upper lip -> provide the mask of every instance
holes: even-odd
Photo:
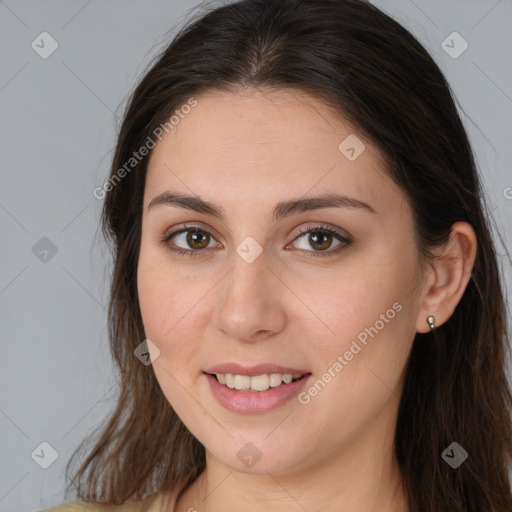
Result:
[[[301,369],[286,367],[274,364],[260,364],[248,367],[235,363],[224,363],[212,367],[206,370],[205,373],[214,374],[229,374],[238,375],[255,376],[276,373],[282,374],[303,375],[309,373],[308,371]]]

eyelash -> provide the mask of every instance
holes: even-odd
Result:
[[[350,246],[353,242],[351,239],[341,234],[339,231],[324,225],[309,225],[300,229],[298,234],[292,242],[294,242],[299,238],[308,233],[327,233],[332,235],[343,243],[334,250],[328,251],[305,251],[309,253],[306,258],[326,257],[337,253],[346,246]],[[179,255],[186,255],[194,257],[201,256],[205,249],[188,250],[182,249],[174,249],[169,246],[169,241],[176,235],[186,232],[197,232],[204,233],[213,238],[214,238],[208,231],[198,226],[189,226],[185,225],[183,229],[179,229],[164,236],[160,241],[171,251]]]

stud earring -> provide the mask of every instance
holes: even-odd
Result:
[[[431,315],[426,318],[427,322],[431,330],[434,330],[435,326],[435,317]]]

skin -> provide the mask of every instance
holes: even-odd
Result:
[[[450,242],[438,252],[439,258],[422,272],[414,237],[411,208],[405,195],[385,173],[380,151],[339,115],[316,98],[296,91],[247,89],[238,93],[210,92],[197,97],[198,103],[156,146],[150,157],[145,187],[141,245],[138,270],[138,292],[146,336],[158,346],[161,355],[152,364],[161,389],[188,429],[206,447],[207,469],[178,501],[176,511],[231,510],[274,511],[408,511],[393,448],[393,439],[407,358],[416,332],[428,332],[427,315],[434,315],[439,326],[452,314],[469,280],[477,243],[471,226],[456,222]],[[223,362],[237,362],[246,366],[268,362],[310,370],[314,383],[350,348],[357,335],[374,324],[397,302],[403,307],[308,404],[302,404],[295,398],[269,412],[255,415],[227,411],[212,395],[203,370]],[[272,224],[272,211],[277,202],[332,191],[369,203],[377,213],[360,208],[326,208],[296,214]],[[169,190],[199,196],[224,208],[225,222],[211,216],[170,205],[147,206],[156,195]],[[321,257],[309,234],[299,235],[298,228],[320,223],[340,230],[354,241],[348,246],[333,237]],[[208,249],[194,249],[183,234],[164,244],[159,240],[184,223],[202,227]],[[337,147],[350,134],[356,134],[367,147],[355,161],[349,161]],[[248,264],[235,249],[249,235],[264,249],[256,260]],[[236,454],[249,441],[261,452],[261,459],[249,469]],[[199,257],[174,254],[170,248],[204,251]]]

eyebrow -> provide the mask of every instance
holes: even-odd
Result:
[[[277,203],[273,211],[272,216],[274,223],[286,217],[303,212],[326,208],[357,208],[365,210],[374,214],[379,214],[372,206],[365,202],[343,195],[332,193],[325,194],[304,198],[298,198]],[[147,207],[148,211],[159,205],[175,206],[215,217],[225,222],[225,213],[222,207],[211,202],[203,199],[198,196],[191,196],[176,192],[167,191],[160,194],[153,198]]]

